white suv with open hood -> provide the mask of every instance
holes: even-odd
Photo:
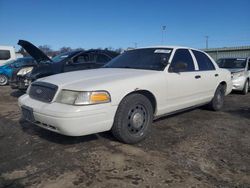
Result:
[[[198,50],[182,47],[160,46],[162,47],[153,47],[136,49],[127,51],[112,60],[102,68],[93,70],[86,70],[60,74],[43,78],[33,83],[29,88],[27,94],[19,97],[19,106],[21,107],[23,118],[45,129],[66,135],[75,136],[86,135],[111,130],[115,137],[119,140],[126,143],[135,143],[140,141],[146,137],[150,131],[152,120],[162,116],[205,104],[209,104],[210,108],[214,110],[220,110],[224,102],[224,96],[230,93],[232,89],[231,76],[230,72],[224,69],[220,69],[214,61],[205,53]]]

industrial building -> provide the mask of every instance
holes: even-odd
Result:
[[[239,47],[229,47],[219,48],[215,48],[201,49],[206,52],[216,61],[221,58],[236,57],[241,57],[243,58],[250,57],[250,46],[243,46]]]

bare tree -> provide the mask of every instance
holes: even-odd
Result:
[[[119,49],[115,49],[115,52],[120,53],[121,53],[125,50],[121,48],[117,48]]]
[[[69,47],[63,47],[59,49],[59,52],[62,53],[69,52],[73,50]]]
[[[79,51],[81,50],[85,51],[83,48],[80,47],[73,50]]]
[[[113,51],[115,49],[112,47],[107,47],[105,48],[104,49],[104,50],[108,50]]]
[[[46,55],[51,56],[53,55],[53,51],[50,47],[49,45],[41,45],[37,47],[46,54]]]

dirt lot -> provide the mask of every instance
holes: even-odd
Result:
[[[39,128],[29,123],[20,121],[20,115],[17,105],[17,98],[21,93],[12,91],[9,87],[0,87],[0,187],[83,187],[184,187],[250,187],[250,95],[244,96],[236,93],[229,95],[226,99],[226,105],[222,112],[213,112],[202,109],[198,109],[158,120],[154,124],[151,136],[140,144],[134,145],[127,145],[117,142],[110,133],[105,133],[81,137],[65,137]]]

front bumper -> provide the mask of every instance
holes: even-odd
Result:
[[[45,129],[65,135],[72,136],[80,136],[87,135],[110,130],[112,126],[117,106],[113,106],[109,103],[97,105],[81,106],[76,106],[57,103],[46,103],[35,100],[31,98],[26,94],[19,98],[18,103],[20,108],[22,106],[27,106],[33,109],[34,122],[31,122]]]
[[[22,76],[15,76],[14,78],[14,76],[10,79],[9,83],[12,89],[26,90],[30,84],[32,82],[26,78]]]
[[[245,81],[246,83],[246,78],[244,77],[238,77],[240,78],[232,79],[233,88],[232,86],[233,91],[234,90],[242,91],[244,89]]]

